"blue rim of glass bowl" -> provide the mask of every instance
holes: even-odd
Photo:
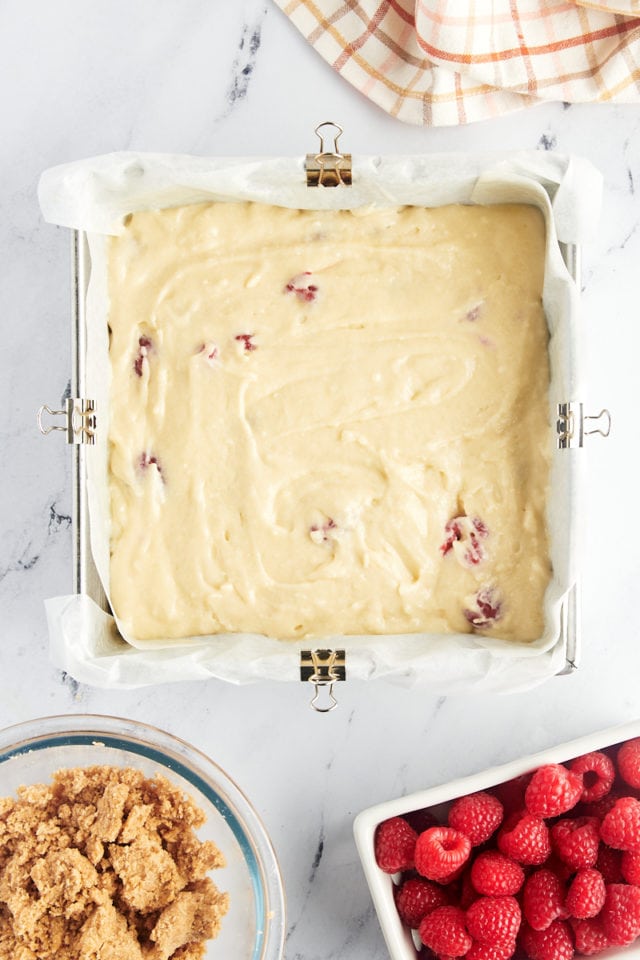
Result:
[[[140,742],[99,729],[88,733],[57,732],[27,735],[23,743],[0,750],[0,764],[14,757],[50,747],[95,745],[98,738],[101,745],[139,755],[181,776],[204,795],[219,812],[231,830],[239,845],[248,868],[255,900],[256,928],[256,937],[251,960],[270,960],[263,953],[266,942],[266,932],[269,928],[269,915],[263,887],[263,870],[241,821],[224,799],[203,777],[181,760],[146,742]],[[79,727],[86,720],[86,726],[122,722],[132,729],[132,736],[143,736],[145,731],[158,734],[175,744],[196,752],[229,781],[228,775],[213,761],[190,744],[161,729],[135,721],[100,715],[61,715],[56,717],[45,717],[13,725],[0,730],[0,735],[27,733],[38,723],[55,722],[78,722]],[[239,788],[230,781],[240,794]]]

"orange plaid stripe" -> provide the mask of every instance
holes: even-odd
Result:
[[[470,0],[462,17],[458,0],[275,0],[317,51],[350,83],[395,117],[410,123],[433,125],[457,124],[494,116],[541,100],[639,102],[640,98],[640,0]]]

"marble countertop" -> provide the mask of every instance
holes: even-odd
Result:
[[[125,716],[159,725],[204,749],[238,782],[262,814],[280,858],[288,895],[287,958],[373,960],[387,956],[352,841],[352,819],[362,808],[639,715],[640,631],[636,593],[640,579],[640,517],[636,504],[640,431],[637,392],[640,327],[637,303],[637,266],[640,261],[640,108],[551,104],[465,128],[427,129],[402,126],[353,90],[309,47],[269,0],[163,2],[115,0],[29,0],[0,9],[0,54],[5,80],[1,103],[3,212],[0,228],[3,300],[0,597],[2,615],[0,726],[52,713],[96,712]],[[589,412],[608,406],[615,424],[609,440],[589,442],[583,554],[583,652],[580,670],[530,691],[500,696],[435,696],[418,687],[352,681],[339,687],[339,708],[324,716],[310,711],[307,685],[266,683],[236,687],[213,681],[112,692],[83,686],[50,664],[43,598],[71,592],[71,475],[69,449],[37,432],[34,412],[43,401],[56,406],[67,390],[70,372],[69,238],[66,231],[43,223],[35,194],[39,173],[49,166],[77,158],[123,149],[220,155],[300,154],[314,147],[313,126],[330,117],[345,125],[344,148],[360,154],[519,149],[555,150],[587,156],[605,175],[603,210],[598,236],[583,250],[582,305]]]

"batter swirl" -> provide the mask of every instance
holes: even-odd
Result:
[[[514,640],[532,640],[543,632],[543,598],[550,574],[545,513],[551,443],[548,419],[548,334],[541,303],[545,236],[541,213],[531,206],[509,205],[346,211],[301,211],[250,203],[216,203],[133,214],[110,249],[111,409],[111,600],[125,631],[138,640],[249,631],[284,639],[361,634],[477,632]]]

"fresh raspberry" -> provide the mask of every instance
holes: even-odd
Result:
[[[436,881],[445,882],[451,879],[453,874],[467,862],[471,849],[471,843],[468,837],[453,828],[441,826],[430,828],[419,835],[415,849],[415,865],[418,872],[423,876]]]
[[[543,818],[558,816],[571,810],[577,803],[582,795],[583,787],[582,778],[562,765],[558,764],[547,764],[537,769],[534,773],[525,793],[525,806],[530,813]]]
[[[629,944],[640,935],[640,887],[623,884],[612,884],[607,886],[605,903],[600,914],[605,933],[612,945],[621,946]]]
[[[615,770],[614,765],[610,758],[603,753],[598,751],[581,756],[572,761],[569,766],[571,772],[581,777],[583,784],[582,801],[590,803],[598,801],[608,794],[613,784],[615,777]]]
[[[395,817],[385,821],[378,826],[375,837],[374,848],[377,865],[386,873],[392,874],[413,868],[417,837],[416,833],[402,817]]]
[[[524,882],[524,872],[520,864],[514,860],[497,851],[489,850],[479,854],[474,861],[471,868],[471,880],[478,893],[487,896],[502,896],[515,895],[521,888]]]
[[[552,826],[550,833],[553,848],[559,858],[573,870],[583,867],[594,867],[597,861],[600,840],[599,825],[597,818],[591,817],[580,817],[560,820]]]
[[[499,945],[483,943],[479,941],[474,941],[471,947],[465,956],[465,960],[510,960],[514,953],[516,948],[515,942],[508,945]]]
[[[509,945],[514,944],[521,924],[521,911],[517,900],[513,897],[481,897],[472,904],[466,911],[466,922],[467,928],[474,940],[494,945]]]
[[[303,302],[312,302],[317,299],[318,288],[316,284],[311,281],[312,275],[311,271],[305,271],[293,277],[285,286],[285,292],[294,293],[297,299]]]
[[[481,563],[485,558],[485,551],[481,543],[488,535],[487,525],[478,517],[472,518],[462,514],[449,520],[445,527],[445,538],[440,547],[440,552],[444,556],[452,551],[456,559],[461,566],[471,569]]]
[[[555,920],[545,931],[536,931],[527,925],[523,925],[520,941],[523,948],[531,960],[570,960],[574,955],[573,941],[569,925],[565,921]]]
[[[439,825],[438,819],[427,808],[422,810],[412,811],[403,815],[405,819],[415,831],[419,834],[423,832],[431,827]]]
[[[449,811],[448,818],[449,826],[465,834],[470,840],[473,847],[485,842],[495,831],[500,825],[503,819],[503,806],[497,798],[486,792],[480,792],[458,798],[452,805]]]
[[[640,802],[633,797],[623,797],[618,800],[610,811],[605,816],[600,826],[600,836],[604,842],[615,849],[628,850],[640,850]]]
[[[426,915],[439,907],[449,904],[449,899],[444,889],[440,886],[428,880],[421,878],[408,878],[394,891],[396,906],[399,916],[407,926],[416,930]]]
[[[566,895],[565,905],[570,916],[579,919],[587,919],[595,917],[601,910],[605,902],[606,892],[605,881],[598,870],[591,868],[582,868],[577,871]]]
[[[509,815],[518,810],[521,810],[524,806],[524,799],[525,791],[531,779],[531,774],[524,774],[496,786],[491,789],[491,793],[499,799],[503,806],[505,815]]]
[[[635,788],[640,787],[640,738],[636,738],[623,743],[620,747],[617,754],[617,760],[618,770],[622,779],[629,785]]]
[[[623,851],[620,863],[620,870],[622,878],[628,883],[640,886],[640,851]]]
[[[437,954],[452,957],[464,956],[472,945],[472,938],[467,931],[464,912],[456,906],[442,906],[434,910],[423,919],[419,927],[419,935],[423,943]]]
[[[464,616],[473,627],[479,629],[490,627],[502,617],[502,601],[496,588],[490,585],[483,585],[475,596],[467,598],[468,606],[463,609]]]
[[[538,931],[546,930],[556,919],[565,919],[568,915],[564,908],[565,889],[563,884],[557,875],[547,869],[540,869],[531,874],[525,881],[522,904],[523,913],[525,918],[532,929]]]
[[[604,931],[600,917],[592,919],[573,919],[569,921],[574,933],[576,952],[581,955],[590,956],[599,953],[610,946],[610,942]]]
[[[504,823],[498,834],[497,843],[500,852],[522,864],[535,866],[544,863],[551,852],[551,846],[548,828],[542,819],[523,811],[511,815]]]
[[[613,849],[602,843],[599,850],[598,858],[595,867],[601,873],[606,884],[619,883],[623,882],[623,876],[621,867],[623,852]]]

